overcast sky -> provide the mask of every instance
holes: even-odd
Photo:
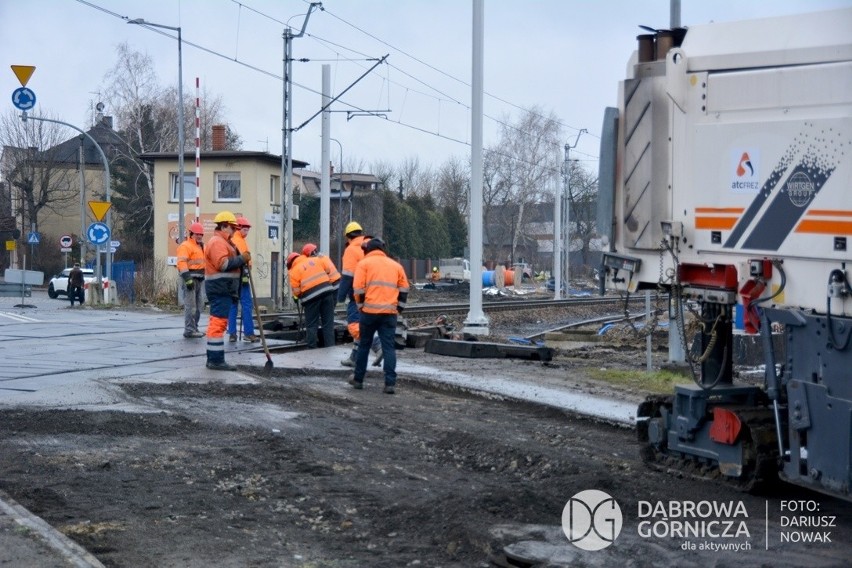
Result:
[[[207,90],[223,96],[228,124],[243,138],[243,149],[281,153],[283,23],[301,28],[308,2],[295,0],[0,0],[0,49],[5,71],[0,72],[0,90],[7,92],[4,112],[14,109],[9,96],[20,85],[8,65],[36,65],[36,70],[28,85],[37,95],[39,110],[81,127],[88,127],[95,103],[106,98],[104,75],[116,62],[116,46],[123,42],[152,56],[161,85],[177,83],[178,53],[176,40],[125,21],[136,18],[182,28],[184,91],[194,97],[196,76]],[[328,0],[309,17],[305,37],[294,40],[294,57],[311,61],[294,63],[294,127],[303,123],[320,108],[322,64],[331,64],[332,90],[336,96],[374,64],[366,59],[390,55],[389,59],[348,91],[332,109],[381,111],[388,119],[332,113],[331,135],[341,142],[347,170],[355,159],[368,165],[379,160],[397,163],[416,156],[424,164],[439,165],[453,155],[466,159],[470,151],[471,0]],[[522,109],[534,106],[555,114],[565,126],[565,142],[573,143],[580,128],[588,129],[571,155],[596,171],[603,108],[616,105],[617,89],[642,24],[658,28],[669,28],[669,0],[485,0],[485,146],[494,143],[499,118],[517,119]],[[852,0],[682,0],[682,25],[754,18],[852,6]],[[317,165],[321,158],[319,117],[294,135],[294,157]],[[332,142],[331,160],[339,163],[340,147]]]

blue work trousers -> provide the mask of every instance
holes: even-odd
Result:
[[[397,314],[375,314],[360,312],[360,338],[357,351],[354,378],[355,382],[363,382],[366,370],[374,333],[377,333],[382,347],[384,380],[386,386],[395,386],[397,376],[396,371],[395,336],[397,324]]]
[[[253,336],[255,333],[253,318],[253,306],[250,287],[249,285],[242,285],[240,288],[240,299],[239,303],[242,310],[242,324],[244,336]],[[236,302],[231,307],[228,319],[228,335],[237,335],[237,317],[238,307]]]

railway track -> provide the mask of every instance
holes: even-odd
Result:
[[[546,309],[565,309],[574,307],[579,308],[593,306],[600,307],[610,305],[614,314],[623,312],[624,298],[619,296],[599,296],[595,297],[570,298],[561,300],[545,299],[509,299],[498,301],[483,301],[482,308],[486,314],[491,313],[526,311]],[[409,305],[405,311],[405,316],[409,318],[424,318],[441,315],[463,315],[469,312],[471,305],[467,302],[445,302],[441,303],[418,303]],[[265,323],[281,319],[298,318],[298,312],[294,311],[264,313],[261,318]],[[645,298],[637,296],[629,299],[629,305],[635,307],[644,306]],[[345,307],[338,307],[335,312],[337,317],[345,316]]]
[[[602,297],[592,297],[572,298],[560,300],[546,299],[528,299],[493,301],[483,301],[482,308],[485,313],[533,310],[551,308],[564,308],[586,306],[594,306],[611,305],[615,307],[623,304],[623,298],[616,296],[606,296]],[[462,313],[466,314],[470,308],[470,303],[465,302],[461,303],[422,303],[408,306],[405,311],[406,315],[457,314]],[[644,297],[639,299],[644,302]],[[631,304],[635,303],[631,299]]]

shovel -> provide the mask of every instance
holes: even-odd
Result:
[[[265,337],[264,329],[259,310],[251,269],[248,269],[249,282],[254,309],[258,322],[258,326],[260,333],[261,341],[267,360],[264,366],[264,371],[267,376],[271,375],[272,370],[274,366],[268,346]]]

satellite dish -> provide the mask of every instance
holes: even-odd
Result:
[[[104,103],[100,102],[96,104],[96,110],[97,112],[101,112],[103,111],[105,107]]]

